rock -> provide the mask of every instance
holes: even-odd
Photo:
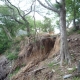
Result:
[[[67,68],[67,70],[73,70],[73,68]]]
[[[0,80],[4,80],[7,76],[9,72],[9,68],[10,70],[8,63],[9,63],[6,57],[4,56],[0,56]]]
[[[75,41],[79,40],[77,39],[79,38],[75,38]]]
[[[70,39],[67,39],[68,42],[70,42]]]
[[[53,74],[55,71],[53,68],[52,70]]]
[[[72,77],[72,74],[66,74],[68,75],[64,75],[63,78],[64,79],[66,79]]]
[[[4,64],[8,61],[7,60],[5,56],[1,56],[0,59],[0,65],[3,64]]]

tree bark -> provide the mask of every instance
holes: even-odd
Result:
[[[66,28],[66,15],[65,4],[65,0],[61,0],[61,3],[62,5],[60,9],[60,24],[61,38],[61,45],[60,49],[61,61],[60,63],[61,67],[64,60],[68,62],[68,60],[70,64],[70,55],[68,49],[67,35]]]

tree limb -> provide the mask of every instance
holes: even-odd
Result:
[[[37,0],[42,6],[46,8],[55,12],[59,14],[59,10],[53,7],[50,7],[45,5],[39,0]]]
[[[31,3],[30,11],[23,16],[25,16],[31,13],[32,11],[32,7],[34,3],[36,0],[34,0],[32,4]]]
[[[44,1],[49,5],[47,6],[53,7],[53,5],[51,4],[52,3],[47,0]]]
[[[24,16],[21,15],[21,13],[17,7],[12,4],[11,3],[9,0],[7,0],[9,4],[15,8],[18,12],[18,13],[23,20],[27,22],[27,21]]]
[[[20,12],[18,8],[12,4],[11,3],[9,0],[7,0],[10,5],[17,9],[18,12],[21,17],[22,19],[23,17]]]
[[[9,16],[13,18],[11,19],[13,19],[20,24],[24,24],[24,23],[16,19],[16,17],[14,15],[14,10],[11,6],[7,5],[9,9],[10,8],[13,12],[13,16],[9,15],[5,15],[5,16]]]

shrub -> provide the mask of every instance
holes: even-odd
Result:
[[[4,53],[9,47],[10,49],[11,44],[12,46],[12,41],[8,39],[8,38],[4,33],[0,33],[0,54]]]
[[[77,33],[80,34],[80,30],[77,30]]]
[[[80,77],[73,77],[72,80],[80,80]]]

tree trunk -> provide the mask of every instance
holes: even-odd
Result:
[[[29,37],[31,35],[30,31],[30,27],[28,21],[26,20],[25,22],[27,30],[27,36]]]
[[[27,35],[28,37],[32,34],[30,34],[30,29],[28,25],[27,28]]]
[[[73,18],[74,16],[73,21],[74,30],[77,30],[75,19],[76,19],[76,15],[75,4],[75,0],[74,0],[73,11]]]
[[[70,55],[68,49],[67,35],[66,28],[66,15],[65,4],[65,0],[61,0],[62,5],[60,9],[60,24],[61,38],[61,45],[60,49],[61,61],[60,63],[61,67],[64,60],[68,62],[69,61],[70,63]]]

